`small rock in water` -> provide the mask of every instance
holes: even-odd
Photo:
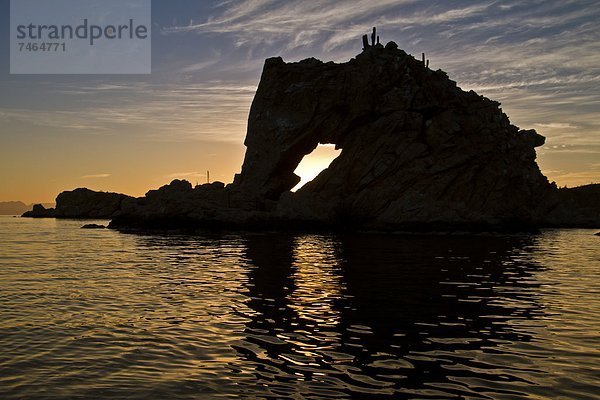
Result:
[[[598,233],[595,233],[595,236],[600,236],[600,232],[596,232]]]
[[[106,227],[105,225],[93,224],[87,224],[83,226],[82,225],[81,229],[105,229]]]

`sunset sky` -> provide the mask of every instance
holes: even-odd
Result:
[[[546,145],[538,149],[538,161],[543,172],[560,186],[600,182],[600,1],[430,1],[396,0],[336,1],[326,0],[292,1],[253,0],[241,1],[153,0],[152,74],[135,76],[70,75],[9,75],[9,0],[0,0],[1,59],[0,70],[0,201],[51,202],[59,192],[80,187],[139,195],[179,177],[204,183],[206,170],[210,170],[212,180],[231,181],[242,164],[247,117],[265,58],[279,55],[289,62],[313,56],[325,61],[345,62],[361,51],[361,36],[377,26],[383,43],[393,39],[403,50],[418,57],[425,51],[433,69],[441,68],[465,90],[472,89],[501,103],[511,122],[523,129],[532,128],[547,137]]]

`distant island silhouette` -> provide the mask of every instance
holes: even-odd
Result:
[[[32,209],[35,204],[27,204],[21,201],[4,201],[0,203],[0,215],[20,215]],[[52,207],[53,204],[46,203],[43,207]]]
[[[55,211],[40,206],[23,216],[70,218],[112,218],[110,227],[122,230],[232,228],[257,229],[318,228],[396,231],[409,230],[526,230],[547,226],[598,227],[600,223],[600,184],[560,190],[542,174],[536,162],[535,148],[543,145],[546,139],[534,130],[522,130],[512,124],[497,102],[458,87],[443,70],[431,70],[423,53],[421,61],[403,51],[393,41],[382,46],[374,28],[370,44],[367,36],[363,37],[363,51],[346,63],[323,62],[313,58],[287,64],[279,57],[267,58],[249,116],[245,144],[247,149],[241,171],[229,186],[219,182],[192,187],[189,182],[176,180],[139,198],[80,189],[59,194]],[[301,179],[293,172],[303,158],[320,144],[334,144],[342,153],[313,180],[294,193],[290,191]]]

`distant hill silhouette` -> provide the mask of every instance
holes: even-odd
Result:
[[[7,202],[0,202],[0,215],[20,215],[26,211],[30,210],[32,207],[20,201],[9,201]]]
[[[32,210],[34,204],[26,204],[21,201],[6,201],[4,202],[0,202],[0,215],[20,215],[27,211]],[[54,203],[43,203],[44,207],[54,207]]]

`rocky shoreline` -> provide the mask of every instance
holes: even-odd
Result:
[[[424,60],[417,60],[390,42],[385,46],[373,43],[347,63],[322,62],[313,58],[287,64],[280,57],[267,59],[250,112],[245,143],[247,150],[241,171],[229,186],[219,182],[194,187],[187,181],[176,180],[139,198],[80,189],[59,194],[56,210],[43,210],[38,207],[24,216],[67,218],[112,218],[110,228],[122,230],[275,229],[323,229],[395,231],[530,231],[540,227],[600,227],[600,184],[560,190],[541,173],[537,164],[535,148],[544,144],[544,137],[533,130],[522,130],[511,124],[498,103],[470,91],[463,91],[442,70],[432,71]],[[329,167],[295,193],[290,191],[300,180],[293,172],[304,156],[312,152],[319,144],[332,144],[342,151]]]
[[[66,191],[59,194],[56,199],[56,208],[46,208],[40,204],[34,205],[32,210],[24,213],[21,217],[38,218],[61,218],[84,219],[108,219],[112,218],[120,213],[123,200],[133,198],[124,194],[105,192],[99,192],[84,188],[79,188],[72,191]]]
[[[111,219],[110,228],[126,232],[169,232],[188,233],[208,230],[215,231],[241,230],[248,231],[303,231],[307,232],[356,231],[383,231],[399,233],[472,232],[473,233],[496,232],[502,233],[519,232],[536,232],[542,228],[598,228],[600,224],[600,207],[597,201],[600,197],[600,184],[588,185],[572,188],[556,189],[555,196],[561,200],[543,219],[534,223],[525,223],[521,221],[499,224],[473,223],[446,223],[434,222],[391,226],[386,229],[371,228],[342,219],[336,221],[318,222],[285,219],[268,211],[244,210],[233,208],[233,212],[226,207],[221,211],[229,214],[228,219],[216,212],[216,207],[208,208],[212,213],[212,217],[193,218],[188,215],[184,217],[180,215],[183,207],[173,200],[189,201],[193,197],[188,192],[193,190],[201,192],[208,189],[207,184],[193,188],[189,182],[176,180],[156,191],[150,197],[172,206],[172,212],[159,217],[150,212],[148,218],[129,218],[128,210],[146,202],[147,197],[137,198],[119,195],[120,202],[117,206],[114,201],[116,193],[96,192],[84,188],[63,192],[57,199],[58,214],[55,209],[47,209],[40,207],[25,213],[22,217],[39,218],[80,219]],[[224,184],[214,183],[211,190],[220,187],[225,190]],[[194,200],[188,206],[194,208]],[[83,197],[81,193],[89,193]]]

